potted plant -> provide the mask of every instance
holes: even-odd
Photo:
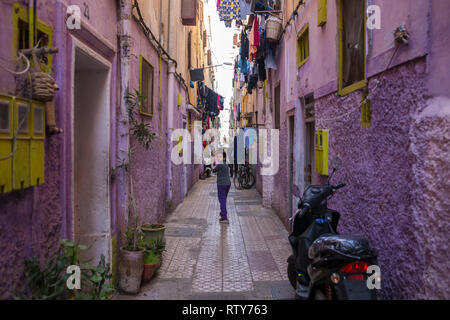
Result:
[[[145,241],[150,241],[157,240],[164,241],[164,236],[166,228],[163,224],[146,224],[141,226],[141,230]]]
[[[160,260],[156,254],[155,253],[153,248],[149,248],[151,249],[146,250],[144,261],[144,271],[142,277],[142,282],[145,283],[151,280],[153,276],[157,269],[158,264]]]
[[[153,245],[154,252],[158,258],[157,270],[161,267],[162,261],[162,255],[165,249],[165,244],[164,240],[162,240],[156,239],[158,240],[154,240]]]
[[[128,231],[124,233],[126,240],[126,245],[120,248],[120,256],[121,258],[118,269],[119,273],[119,287],[123,292],[131,294],[136,294],[139,292],[144,266],[145,249],[140,244],[141,233],[138,227],[138,215],[133,193],[133,185],[130,173],[129,183],[130,193],[130,201],[128,213]],[[130,148],[129,153],[129,163],[126,168],[131,172],[131,156],[132,152]]]
[[[138,294],[141,285],[141,281],[144,268],[145,249],[143,247],[137,246],[137,229],[130,228],[125,234],[127,241],[127,245],[120,248],[121,261],[119,265],[119,288],[126,293],[133,294]]]
[[[141,231],[138,223],[139,215],[137,211],[134,195],[132,169],[132,155],[136,147],[130,147],[128,151],[128,164],[122,163],[120,167],[128,173],[129,195],[128,226],[128,230],[125,234],[126,242],[126,246],[120,248],[121,258],[119,265],[119,288],[126,293],[135,294],[139,292],[144,268],[145,248],[140,246],[141,236]],[[127,93],[126,99],[127,99],[130,133],[143,148],[148,151],[151,143],[156,136],[151,130],[151,126],[142,119],[138,119],[139,115],[138,111],[140,106],[145,98],[140,92],[136,91],[133,93]],[[116,173],[114,170],[114,178]]]

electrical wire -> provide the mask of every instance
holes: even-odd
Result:
[[[150,42],[155,46],[160,56],[165,56],[164,60],[167,62],[170,61],[174,63],[176,69],[178,65],[177,61],[173,58],[167,52],[152,32],[151,30],[145,22],[141,13],[139,5],[137,0],[134,0],[133,4],[133,8],[135,8],[138,16],[133,15],[133,18],[138,21],[145,34],[149,37]],[[188,91],[188,87],[186,82],[182,75],[176,72],[174,74],[175,76],[183,86]]]

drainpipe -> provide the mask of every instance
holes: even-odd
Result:
[[[130,145],[128,109],[126,96],[130,89],[130,74],[131,52],[132,43],[131,32],[131,19],[132,9],[131,0],[120,0],[119,19],[118,31],[119,37],[120,81],[120,100],[119,112],[117,121],[118,131],[117,141],[118,147],[118,157],[121,159],[128,159],[128,152]],[[117,221],[125,221],[122,219],[127,219],[127,214],[129,202],[129,186],[127,173],[123,172],[120,176],[117,185],[118,203],[118,212],[122,217],[118,217]]]
[[[173,62],[169,60],[168,65],[168,106],[167,127],[167,182],[166,186],[167,202],[172,201],[172,163],[171,159],[172,143],[171,138],[174,128],[173,122],[174,106],[174,96],[175,74],[175,66]],[[172,19],[173,18],[172,9],[173,4],[172,0],[169,0],[168,17],[168,51],[169,55],[173,56],[173,49],[171,33]]]

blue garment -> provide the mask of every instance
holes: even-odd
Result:
[[[246,20],[248,14],[249,16],[251,13],[252,0],[240,0],[240,17],[242,20]]]
[[[228,219],[227,214],[227,208],[226,204],[229,191],[230,191],[231,185],[226,186],[222,186],[218,185],[217,187],[218,191],[218,196],[220,204],[221,211],[221,215],[223,219]]]
[[[249,64],[248,60],[245,60],[241,58],[240,61],[240,67],[239,65],[242,74],[248,75],[247,74],[249,73],[250,63]]]
[[[264,61],[266,69],[270,69],[277,70],[277,66],[275,60],[275,52],[270,43],[267,40],[266,33],[264,30],[264,33],[262,37],[263,38],[262,45],[264,49],[264,53],[265,59]]]

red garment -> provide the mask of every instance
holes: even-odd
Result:
[[[220,100],[221,96],[219,94],[218,96],[217,105],[217,109],[220,110],[221,110],[221,103],[220,105],[221,99]]]
[[[221,0],[217,0],[217,10],[219,8]]]
[[[259,25],[258,17],[255,17],[253,21],[253,26],[250,34],[249,41],[249,59],[248,59],[250,62],[253,61],[256,56],[258,49],[256,49],[260,46]]]
[[[255,17],[253,24],[253,44],[255,47],[259,47],[260,45],[259,25],[258,17]]]

